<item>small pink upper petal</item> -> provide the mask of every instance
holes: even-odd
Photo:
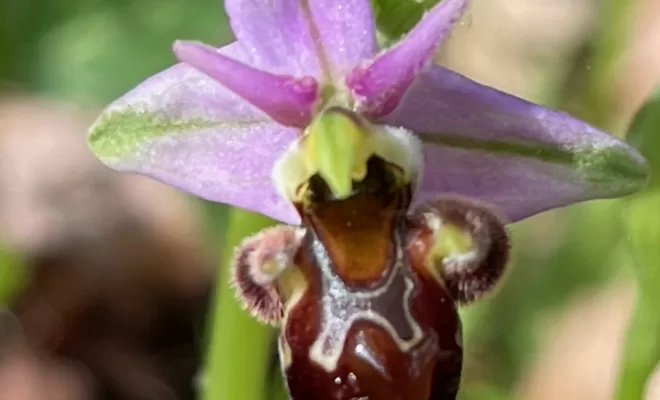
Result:
[[[177,41],[174,45],[174,51],[179,59],[216,80],[224,86],[268,115],[275,121],[286,126],[304,127],[310,122],[313,109],[318,97],[318,85],[315,79],[311,77],[296,78],[283,75],[277,75],[257,69],[220,53],[215,48],[196,42]]]
[[[420,22],[399,42],[373,59],[355,68],[346,78],[346,83],[358,100],[358,106],[363,113],[375,117],[383,116],[392,111],[398,104],[408,88],[412,83],[421,69],[430,63],[438,47],[446,35],[462,14],[466,6],[466,0],[444,0],[424,15]]]

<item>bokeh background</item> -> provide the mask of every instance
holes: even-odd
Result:
[[[0,308],[0,397],[7,400],[188,399],[205,380],[198,367],[203,362],[216,272],[223,258],[228,208],[196,200],[145,178],[114,173],[101,166],[87,151],[84,132],[103,106],[149,76],[175,62],[170,49],[173,39],[195,39],[219,45],[230,42],[231,34],[219,0],[2,0],[0,7]],[[461,399],[611,399],[615,390],[626,325],[634,305],[636,289],[630,252],[620,221],[622,200],[596,201],[546,213],[512,226],[514,257],[499,290],[465,311],[466,360]],[[632,117],[660,80],[660,0],[478,0],[438,54],[438,62],[483,83],[551,107],[564,109],[618,136],[623,136]],[[660,373],[649,386],[647,399],[660,399]],[[220,361],[231,365],[239,361],[228,357]]]

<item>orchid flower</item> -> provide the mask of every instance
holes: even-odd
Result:
[[[261,321],[282,326],[279,342],[280,358],[292,398],[345,399],[360,398],[453,399],[457,394],[462,361],[460,323],[455,306],[475,300],[498,280],[507,261],[508,239],[504,224],[556,207],[590,199],[620,197],[640,189],[646,181],[647,163],[638,153],[620,141],[568,115],[542,107],[482,85],[431,62],[439,46],[466,7],[466,0],[445,0],[429,11],[405,37],[388,49],[377,49],[372,10],[368,0],[225,0],[225,5],[237,41],[218,49],[196,42],[176,41],[173,51],[182,62],[152,77],[109,106],[91,129],[89,140],[93,151],[111,168],[146,175],[206,199],[252,210],[286,223],[247,239],[235,252],[233,281],[241,302]]]

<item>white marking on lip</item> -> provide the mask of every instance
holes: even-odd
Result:
[[[407,352],[421,341],[424,336],[421,328],[412,316],[410,309],[410,299],[415,288],[412,280],[406,273],[403,263],[404,251],[401,245],[401,239],[396,234],[395,247],[397,253],[395,262],[389,277],[379,288],[369,291],[352,291],[331,271],[324,248],[321,243],[316,242],[313,249],[320,259],[327,259],[320,262],[323,293],[321,316],[321,331],[309,350],[309,358],[325,370],[331,372],[335,370],[344,348],[348,332],[356,321],[365,320],[375,323],[386,331],[393,339],[402,352]],[[372,301],[386,292],[390,287],[395,278],[403,273],[406,288],[402,300],[405,317],[412,329],[412,338],[408,340],[402,338],[391,323],[379,313],[372,309]],[[337,311],[336,300],[342,300],[347,303]]]
[[[293,360],[292,357],[292,352],[289,344],[286,339],[284,334],[280,334],[278,342],[278,349],[281,367],[282,371],[286,371],[291,365]]]
[[[380,372],[381,374],[386,375],[387,373],[384,369],[383,365],[376,359],[374,357],[372,353],[367,349],[365,345],[360,343],[356,345],[355,350],[356,355],[360,358],[365,361],[370,365],[376,370]]]

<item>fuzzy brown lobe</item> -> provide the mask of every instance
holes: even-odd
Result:
[[[461,196],[447,195],[436,199],[420,206],[415,210],[412,219],[418,228],[413,239],[417,250],[422,253],[427,254],[431,245],[432,228],[426,224],[429,217],[436,218],[442,223],[448,223],[459,227],[470,234],[475,244],[475,258],[462,262],[454,261],[450,262],[440,259],[435,260],[433,267],[437,269],[452,297],[460,304],[468,304],[479,298],[494,286],[501,277],[509,258],[510,245],[505,225],[502,218],[488,206]]]
[[[275,286],[257,284],[251,274],[252,265],[249,262],[250,255],[255,251],[256,243],[246,242],[238,250],[235,258],[233,261],[233,270],[232,285],[240,296],[241,303],[256,319],[263,323],[274,325],[279,324],[283,313],[283,309],[282,300]]]
[[[274,282],[282,272],[293,264],[293,258],[300,244],[300,239],[297,228],[290,226],[275,226],[264,230],[254,236],[247,238],[236,248],[232,265],[232,285],[236,291],[239,301],[255,318],[264,323],[278,326],[283,315],[283,295]]]

